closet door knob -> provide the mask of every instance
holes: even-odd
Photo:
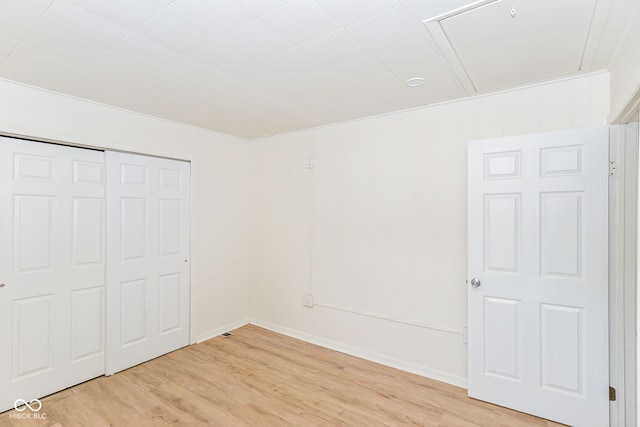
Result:
[[[471,281],[471,286],[475,288],[479,287],[481,285],[481,281],[479,279],[475,278],[474,277]]]

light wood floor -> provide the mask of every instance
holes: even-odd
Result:
[[[248,325],[234,331],[234,336],[228,338],[220,337],[182,349],[109,377],[101,377],[45,398],[40,413],[46,413],[46,420],[11,419],[13,411],[0,414],[0,426],[131,426],[158,425],[194,426],[203,425],[228,426],[459,426],[513,427],[522,426],[554,426],[558,424],[468,398],[465,390],[306,343],[253,326]]]

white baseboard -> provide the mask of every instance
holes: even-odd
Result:
[[[196,343],[200,343],[202,342],[218,336],[225,332],[235,329],[250,323],[250,319],[246,318],[236,322],[217,328],[216,329],[199,334],[195,337],[195,341],[192,340],[192,344]]]
[[[463,388],[467,388],[467,379],[462,377],[401,360],[395,358],[331,340],[264,321],[258,319],[250,318],[248,323],[288,336],[310,343],[357,357],[429,378]]]

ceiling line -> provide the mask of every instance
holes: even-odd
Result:
[[[49,10],[56,1],[57,0],[52,0],[47,7],[34,22],[31,26],[28,31],[26,31],[5,57],[0,60],[0,68],[4,63],[13,53],[23,41],[33,30],[40,22],[44,16]]]

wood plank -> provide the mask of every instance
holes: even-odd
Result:
[[[46,413],[46,419],[16,419],[16,410],[0,414],[0,426],[159,426],[170,425],[187,426],[210,425],[239,426],[311,426],[334,425],[367,426],[488,426],[494,427],[555,426],[559,424],[468,398],[466,390],[307,343],[248,324],[235,331],[232,337],[218,337],[203,343],[187,347],[109,377],[101,377],[42,399],[41,415]]]

